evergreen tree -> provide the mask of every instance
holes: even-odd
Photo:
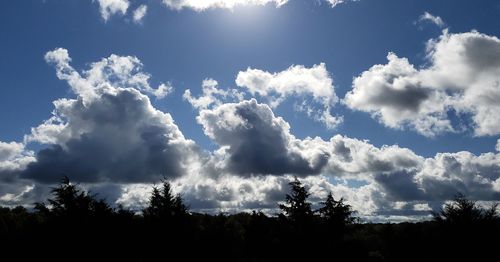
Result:
[[[149,201],[149,205],[143,211],[144,216],[148,218],[169,218],[180,217],[184,216],[188,214],[188,208],[183,202],[180,194],[174,195],[172,191],[170,183],[166,181],[163,181],[163,185],[161,189],[154,187],[151,195]]]
[[[313,212],[311,208],[311,203],[307,201],[307,200],[310,195],[306,189],[299,180],[295,177],[294,181],[289,183],[291,189],[291,193],[286,195],[286,199],[285,204],[280,204],[279,207],[289,219],[296,222],[303,222],[309,220],[313,217]]]
[[[497,211],[498,204],[493,204],[490,209],[485,209],[479,206],[475,201],[467,199],[463,194],[459,193],[455,198],[453,202],[445,204],[444,208],[437,213],[433,213],[434,220],[438,222],[444,222],[452,224],[471,224],[477,222],[484,222],[489,221],[498,220],[499,218]]]
[[[326,222],[330,224],[335,225],[341,226],[353,223],[357,219],[353,216],[354,212],[351,206],[344,203],[344,199],[342,198],[338,201],[335,200],[330,192],[327,197],[326,201],[321,203],[323,206],[318,211],[321,217],[326,220]]]
[[[64,177],[58,187],[52,189],[51,193],[55,197],[47,200],[49,204],[50,208],[44,203],[35,203],[35,209],[40,215],[79,219],[83,219],[89,217],[101,217],[113,214],[112,208],[102,199],[96,200],[95,195],[91,195],[84,191],[78,189],[76,185],[71,183],[68,177]]]

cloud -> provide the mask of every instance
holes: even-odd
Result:
[[[141,5],[133,11],[133,21],[136,23],[142,23],[142,20],[147,13],[147,6],[145,5]]]
[[[20,171],[25,169],[27,165],[35,160],[33,152],[25,149],[25,145],[22,143],[12,142],[8,143],[0,141],[0,182],[12,181],[17,178],[17,175]]]
[[[426,217],[430,208],[436,208],[459,192],[477,200],[491,201],[500,199],[500,151],[476,155],[469,152],[439,153],[432,157],[423,157],[409,149],[394,145],[374,146],[370,141],[339,135],[326,139],[318,137],[297,138],[291,133],[290,126],[283,118],[274,114],[272,104],[290,96],[312,96],[312,102],[329,105],[337,101],[331,78],[323,65],[310,67],[294,66],[276,74],[250,68],[238,75],[246,94],[235,89],[220,89],[217,82],[210,78],[204,79],[198,98],[187,89],[182,97],[200,111],[197,120],[206,135],[220,147],[210,152],[202,152],[193,141],[185,138],[169,114],[154,108],[147,94],[153,96],[163,87],[152,88],[149,82],[150,75],[144,72],[142,63],[136,57],[112,55],[90,64],[88,70],[78,71],[70,65],[71,59],[67,50],[59,48],[46,53],[45,60],[54,66],[59,79],[67,81],[76,97],[55,100],[53,116],[32,129],[22,142],[0,143],[0,204],[9,206],[37,201],[46,197],[50,187],[64,175],[113,202],[138,209],[145,205],[152,185],[164,177],[171,181],[176,192],[181,193],[194,210],[215,213],[220,211],[235,212],[257,209],[272,214],[277,212],[277,202],[283,200],[293,175],[300,176],[312,194],[311,199],[316,205],[331,191],[336,198],[345,197],[364,217],[378,220]],[[429,65],[418,69],[406,60],[390,53],[387,64],[374,66],[354,80],[353,89],[343,100],[349,107],[369,112],[382,123],[395,128],[411,127],[430,134],[457,130],[447,116],[450,110],[469,115],[474,121],[482,108],[491,107],[495,113],[495,88],[484,85],[497,77],[497,60],[490,60],[498,40],[475,32],[451,35],[446,33],[438,39],[429,42]],[[36,155],[26,148],[31,143],[43,144]],[[248,93],[260,96],[265,102],[245,98]],[[456,80],[446,73],[445,68],[456,72]],[[471,52],[480,45],[479,51]],[[471,127],[478,129],[480,124]]]
[[[288,97],[293,96],[300,97],[304,99],[302,103],[297,105],[294,109],[305,112],[314,119],[325,124],[326,127],[332,129],[339,125],[342,121],[342,117],[338,116],[333,116],[330,112],[331,109],[338,101],[334,88],[333,81],[324,63],[307,68],[301,65],[292,66],[282,72],[272,73],[256,69],[249,68],[245,71],[240,71],[237,76],[236,83],[239,87],[245,88],[253,95],[258,95],[266,99],[272,107],[276,107]],[[307,101],[305,97],[312,97],[312,102]],[[314,103],[320,104],[319,108],[315,107]]]
[[[269,105],[259,103],[254,99],[230,103],[219,103],[211,108],[202,109],[197,119],[209,137],[221,147],[208,155],[201,154],[193,142],[184,138],[169,116],[152,108],[148,98],[135,89],[124,89],[116,87],[83,105],[82,98],[57,100],[53,117],[62,119],[61,127],[47,130],[58,130],[41,137],[51,137],[55,144],[40,151],[21,174],[22,180],[0,185],[5,188],[0,198],[0,203],[13,204],[40,198],[48,192],[46,183],[56,182],[59,178],[51,175],[66,171],[90,190],[111,201],[138,210],[145,206],[152,184],[162,179],[158,172],[168,170],[167,175],[177,193],[181,193],[193,210],[210,213],[261,210],[269,214],[278,213],[277,204],[289,190],[287,184],[294,175],[299,175],[312,194],[311,201],[317,205],[331,191],[336,198],[345,197],[363,218],[379,221],[423,218],[428,216],[428,210],[439,206],[459,191],[474,199],[490,201],[500,199],[500,153],[488,153],[476,155],[469,152],[439,153],[435,157],[425,158],[397,145],[377,147],[364,140],[337,135],[327,140],[318,137],[298,139],[291,134],[289,124],[273,113]],[[24,150],[22,145],[17,143],[2,143],[2,160],[12,160]],[[33,180],[38,182],[33,189]]]
[[[197,212],[205,212],[215,214],[221,212],[227,212],[231,213],[256,210],[262,211],[270,215],[279,214],[278,203],[284,200],[285,195],[289,192],[289,182],[293,180],[293,176],[264,176],[238,177],[227,175],[216,177],[210,177],[194,173],[172,181],[173,190],[182,195],[185,202],[189,204],[191,209]],[[317,206],[319,202],[324,200],[329,192],[333,193],[336,199],[343,197],[363,215],[368,215],[377,209],[369,198],[374,186],[368,185],[357,188],[350,188],[344,184],[333,185],[326,176],[311,176],[300,179],[311,193],[310,200]],[[141,194],[147,196],[144,192],[149,192],[150,188],[139,186],[129,187],[128,194],[121,199],[121,203],[130,206],[138,205]]]
[[[446,25],[445,24],[441,17],[437,16],[435,16],[426,11],[425,13],[420,16],[418,21],[421,23],[424,22],[429,22],[441,28],[442,28]]]
[[[473,130],[476,136],[483,136],[500,134],[499,116],[500,108],[500,77],[500,40],[494,36],[490,36],[474,31],[466,33],[450,34],[446,31],[437,39],[431,39],[427,45],[428,65],[420,69],[416,69],[406,58],[400,58],[390,52],[388,56],[388,63],[384,65],[376,65],[353,80],[353,89],[345,96],[344,103],[350,108],[370,113],[375,118],[388,127],[400,129],[409,127],[426,136],[433,136],[447,132],[457,132],[462,131],[464,127]],[[451,122],[449,114],[456,114],[460,121],[467,122],[470,117],[473,121],[472,125]]]
[[[497,152],[500,152],[500,139],[498,139],[496,145],[495,149],[496,149]]]
[[[32,130],[25,140],[31,142],[48,143],[49,147],[40,150],[36,155],[36,162],[31,162],[22,173],[21,177],[47,183],[57,182],[63,174],[76,181],[93,183],[102,182],[147,182],[156,181],[163,177],[177,177],[186,173],[191,161],[195,161],[198,156],[198,150],[193,141],[185,139],[170,115],[155,109],[147,96],[143,95],[140,91],[152,93],[162,88],[152,89],[148,83],[149,75],[139,71],[142,65],[136,57],[121,57],[114,55],[91,64],[89,71],[83,71],[83,77],[69,65],[70,58],[66,49],[59,48],[46,54],[46,60],[55,65],[58,77],[68,83],[77,96],[77,99],[61,99],[54,101],[55,108],[51,118]]]
[[[500,177],[500,154],[496,153],[485,153],[477,156],[469,152],[464,151],[455,153],[439,153],[433,158],[426,159],[422,169],[415,177],[415,181],[422,187],[428,198],[435,199],[447,199],[459,192],[463,193],[470,197],[480,200],[500,200],[500,192],[494,186]]]
[[[288,0],[162,0],[163,4],[168,7],[175,10],[180,10],[185,8],[189,8],[198,11],[203,11],[208,9],[217,8],[232,9],[237,6],[257,5],[261,6],[269,4],[274,4],[278,7],[280,7],[288,2]]]
[[[125,15],[130,4],[128,0],[97,0],[99,5],[100,11],[102,17],[106,22],[110,17],[111,16],[120,13],[122,14],[120,15]]]
[[[26,149],[25,144],[16,142],[4,142],[0,141],[0,206],[9,207],[13,207],[19,205],[28,205],[40,200],[45,196],[48,189],[42,186],[38,186],[32,181],[19,179],[19,175],[28,165],[36,160],[34,154],[31,150]]]
[[[419,71],[410,64],[406,58],[400,58],[390,52],[387,57],[388,63],[384,65],[375,65],[354,79],[353,84],[353,89],[347,93],[344,99],[344,103],[350,108],[371,113],[372,117],[378,120],[385,125],[392,128],[402,129],[406,126],[410,126],[418,132],[427,136],[433,136],[440,133],[454,130],[446,114],[448,108],[446,103],[442,103],[447,100],[447,96],[444,91],[422,86],[419,76]]]
[[[240,177],[297,175],[307,177],[320,175],[337,179],[351,179],[363,181],[374,186],[377,190],[377,194],[373,193],[379,202],[386,204],[391,201],[443,201],[452,197],[458,192],[463,192],[477,199],[499,199],[495,188],[500,172],[500,154],[488,153],[477,156],[469,152],[449,153],[439,153],[433,158],[425,158],[406,148],[402,148],[396,145],[376,147],[366,141],[336,135],[327,141],[317,137],[313,138],[297,139],[290,132],[290,125],[280,117],[276,117],[268,105],[259,103],[254,99],[231,103],[221,104],[213,109],[201,110],[197,120],[203,127],[205,134],[221,147],[213,153],[210,163],[217,174],[235,175]],[[454,164],[446,164],[446,160],[454,159]]]
[[[216,154],[218,161],[217,165],[227,172],[244,176],[264,174],[272,174],[279,175],[292,173],[305,175],[318,173],[321,166],[325,164],[321,159],[307,159],[295,144],[297,140],[289,132],[289,125],[281,117],[275,117],[270,107],[265,104],[259,104],[253,99],[234,103],[223,104],[211,110],[207,109],[202,110],[197,118],[198,122],[203,126],[205,134],[221,147]]]
[[[333,8],[341,4],[343,4],[349,2],[355,2],[360,0],[326,0],[331,6]]]
[[[226,90],[218,88],[218,83],[216,80],[209,78],[203,80],[202,85],[202,94],[197,98],[193,97],[190,89],[186,89],[182,97],[195,108],[199,110],[204,109],[211,108],[229,100],[239,101],[243,100],[244,94],[235,89],[228,89]]]
[[[200,12],[205,10],[218,8],[225,9],[232,9],[238,6],[263,6],[269,4],[274,4],[278,8],[288,3],[290,0],[162,0],[163,4],[169,8],[175,10],[181,10],[187,8]],[[333,8],[340,4],[353,1],[359,1],[357,0],[324,0]]]
[[[85,100],[90,100],[98,96],[102,93],[112,90],[116,87],[127,88],[134,88],[145,93],[153,95],[157,98],[161,99],[173,91],[173,87],[168,83],[162,83],[156,88],[151,87],[149,80],[151,76],[147,73],[143,72],[143,65],[137,57],[133,56],[120,56],[113,54],[107,58],[102,58],[100,61],[92,63],[89,70],[85,71],[81,75],[68,63],[72,62],[67,50],[62,48],[58,48],[46,53],[45,60],[50,64],[55,66],[58,78],[62,80],[66,80],[74,92],[81,96]]]

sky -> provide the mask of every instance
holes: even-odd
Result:
[[[273,215],[288,189],[287,183],[297,175],[311,192],[311,201],[318,204],[331,191],[336,198],[344,197],[363,219],[374,221],[405,221],[425,219],[458,192],[486,204],[500,199],[500,1],[440,0],[119,0],[35,0],[31,1],[2,1],[0,8],[0,206],[27,205],[46,199],[52,186],[65,176],[111,203],[139,210],[147,201],[151,186],[167,178],[194,211],[214,213],[260,210]]]

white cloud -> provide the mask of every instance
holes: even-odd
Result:
[[[48,189],[32,182],[54,183],[64,174],[76,180],[94,186],[93,190],[113,195],[116,202],[132,207],[142,207],[146,203],[151,184],[166,176],[172,181],[175,190],[183,195],[194,210],[212,212],[226,211],[233,212],[256,209],[275,214],[277,201],[282,201],[292,175],[298,175],[311,191],[313,203],[321,202],[329,191],[337,198],[344,197],[362,216],[376,219],[427,216],[429,209],[461,192],[476,200],[500,200],[500,152],[476,155],[469,152],[439,153],[432,157],[421,157],[411,150],[394,145],[374,146],[368,141],[337,135],[327,140],[317,137],[297,138],[291,133],[289,124],[273,112],[271,106],[253,99],[244,100],[244,95],[233,89],[220,89],[214,79],[204,79],[200,96],[195,98],[188,89],[183,97],[200,111],[197,119],[206,135],[220,147],[213,152],[200,152],[194,142],[184,137],[170,114],[155,109],[146,95],[168,87],[152,88],[149,83],[150,76],[142,71],[142,65],[136,57],[111,56],[90,64],[90,69],[80,73],[70,65],[71,59],[66,49],[56,49],[46,54],[46,60],[55,66],[58,77],[67,82],[76,95],[75,99],[59,99],[54,102],[53,116],[34,129],[25,138],[25,143],[36,142],[49,145],[34,155],[21,143],[0,143],[0,204],[26,203],[47,195]],[[494,77],[496,60],[481,58],[481,52],[468,55],[471,49],[459,47],[466,42],[483,40],[495,46],[496,40],[472,31],[464,36],[446,34],[429,45],[429,56],[432,62],[427,68],[417,69],[406,60],[390,54],[388,64],[375,66],[354,80],[355,87],[345,100],[346,105],[371,113],[389,126],[411,125],[423,132],[438,133],[442,131],[417,124],[429,121],[426,117],[433,116],[447,128],[452,128],[446,117],[440,114],[450,108],[471,113],[474,120],[476,111],[465,111],[462,104],[479,98],[468,93],[468,87],[485,94],[483,75]],[[284,97],[309,95],[321,105],[337,100],[331,79],[325,69],[318,66],[311,68],[291,67],[295,74],[266,72],[249,68],[241,79],[250,92],[278,102]],[[469,79],[471,67],[453,64],[466,54],[475,66],[477,79]],[[452,46],[467,52],[445,56],[444,50],[450,48],[446,42],[456,42]],[[446,74],[444,66],[463,73],[457,81]],[[490,95],[468,109],[485,106],[496,97]],[[274,84],[263,84],[254,79],[263,79]],[[361,185],[353,186],[347,181],[360,181]],[[488,44],[480,50],[492,50]],[[318,85],[332,90],[319,90]],[[453,62],[441,62],[446,58]]]
[[[439,153],[435,157],[427,158],[418,155],[406,148],[402,148],[396,145],[377,147],[365,141],[337,135],[326,141],[318,137],[313,138],[297,139],[291,134],[288,123],[279,117],[275,116],[268,105],[258,103],[253,99],[235,103],[221,104],[211,109],[202,110],[198,119],[205,132],[220,148],[212,153],[212,158],[205,167],[219,175],[193,178],[188,175],[180,178],[182,187],[192,193],[187,193],[202,209],[235,210],[249,208],[273,208],[267,197],[255,197],[255,190],[248,189],[251,194],[247,197],[256,201],[241,201],[239,187],[227,186],[230,181],[248,181],[268,178],[281,181],[285,180],[291,175],[300,175],[304,181],[319,179],[334,179],[364,181],[361,187],[354,187],[344,184],[342,193],[351,197],[361,193],[364,198],[355,204],[356,208],[363,210],[363,215],[378,219],[396,215],[400,218],[409,217],[416,219],[428,216],[429,209],[438,206],[444,201],[451,198],[459,191],[474,199],[491,200],[500,199],[498,183],[500,176],[500,154],[488,153],[477,156],[469,152],[449,153]],[[340,185],[332,185],[329,181],[313,187],[317,197],[331,189],[340,190]],[[273,186],[281,190],[273,190],[274,194],[283,195],[283,187]],[[202,186],[195,181],[212,180]],[[399,209],[395,211],[394,201],[400,202]]]
[[[500,152],[500,139],[498,139],[496,145],[495,149],[496,149],[497,152]]]
[[[406,58],[400,58],[391,52],[387,57],[389,62],[384,65],[375,65],[354,79],[353,84],[353,89],[347,93],[344,99],[344,103],[350,108],[371,113],[373,117],[377,119],[388,127],[400,129],[406,125],[410,126],[422,134],[430,136],[448,131],[453,131],[451,124],[446,115],[448,109],[446,101],[447,97],[443,91],[425,87],[422,86],[419,77],[420,72],[411,65]]]
[[[10,180],[20,171],[26,168],[27,165],[35,160],[33,152],[25,149],[24,143],[10,142],[9,143],[0,141],[0,182],[6,180]]]
[[[467,121],[468,117],[472,118],[473,122],[469,127],[473,129],[476,136],[495,135],[500,133],[500,87],[500,40],[496,37],[483,34],[474,31],[466,33],[452,34],[444,31],[443,35],[428,42],[427,53],[429,65],[421,69],[417,69],[404,58],[400,58],[393,54],[388,55],[389,62],[384,65],[376,65],[364,72],[353,81],[353,89],[345,96],[344,103],[350,108],[367,112],[384,124],[392,128],[402,128],[409,126],[424,135],[431,136],[442,133],[462,131],[450,121],[447,114],[456,113],[462,121]]]
[[[268,105],[258,103],[252,99],[229,104],[220,103],[209,109],[201,110],[198,120],[209,137],[221,147],[206,158],[192,148],[193,143],[184,139],[167,115],[152,108],[147,98],[134,89],[122,89],[116,87],[114,92],[102,94],[85,106],[78,100],[58,100],[54,114],[65,122],[61,129],[61,134],[51,138],[60,148],[54,147],[38,152],[37,163],[32,163],[22,177],[44,181],[56,181],[55,177],[39,177],[42,174],[64,169],[77,180],[92,184],[104,182],[110,184],[91,188],[103,195],[115,195],[116,202],[132,208],[140,208],[146,204],[151,185],[162,177],[147,175],[156,166],[172,158],[163,168],[174,170],[177,163],[181,162],[185,168],[180,176],[170,176],[175,192],[180,192],[194,210],[214,213],[259,210],[272,214],[278,211],[276,205],[286,194],[291,175],[299,175],[312,194],[311,199],[316,204],[323,200],[328,192],[333,192],[336,198],[345,197],[363,218],[376,220],[427,217],[429,209],[461,192],[475,199],[486,200],[500,200],[500,153],[488,153],[477,156],[468,152],[450,153],[441,153],[432,158],[424,158],[407,149],[396,145],[376,147],[366,141],[337,135],[326,141],[318,137],[301,139],[294,137],[287,122],[274,114]],[[37,197],[35,189],[25,193],[30,184],[20,184],[3,192],[9,192],[1,196],[0,203],[17,203]],[[20,143],[2,143],[2,161],[14,159],[24,148]],[[331,183],[334,181],[364,181],[360,186],[353,186],[346,182]],[[165,147],[171,155],[166,156],[153,149],[159,146],[162,152]],[[130,175],[129,170],[144,172],[139,176]],[[139,110],[144,104],[149,108],[144,111]],[[171,131],[165,131],[165,125],[172,127]],[[152,153],[145,156],[143,148]],[[125,170],[117,170],[116,166],[123,166]],[[98,176],[88,176],[98,170]],[[96,167],[92,171],[82,167]],[[170,141],[167,146],[161,141]],[[132,98],[123,100],[123,96]],[[131,158],[127,152],[133,152]]]
[[[265,104],[260,104],[253,99],[234,103],[222,104],[212,109],[203,109],[197,119],[203,127],[205,134],[221,147],[213,153],[211,163],[218,174],[231,174],[246,177],[253,175],[283,175],[292,174],[304,176],[323,174],[332,177],[361,180],[379,185],[386,198],[405,201],[411,201],[431,199],[445,199],[460,191],[479,197],[491,198],[496,196],[492,191],[492,185],[500,174],[500,155],[492,153],[476,156],[469,152],[436,154],[435,158],[424,158],[407,149],[396,145],[390,146],[375,147],[368,142],[337,135],[326,141],[318,137],[313,138],[297,139],[290,132],[290,125],[281,118],[274,115],[270,107]],[[445,160],[453,159],[455,164],[446,164]],[[440,179],[447,176],[451,179]],[[455,170],[459,164],[461,169]],[[445,181],[440,184],[435,181]]]
[[[176,179],[172,184],[175,191],[181,193],[184,199],[194,211],[214,213],[223,212],[238,212],[256,210],[262,211],[270,215],[274,215],[279,212],[278,203],[284,200],[285,195],[289,192],[289,187],[288,183],[293,180],[293,176],[266,176],[238,177],[227,175],[220,176],[216,178],[204,176],[193,173],[193,174]],[[342,184],[333,185],[326,176],[312,176],[300,179],[308,189],[311,194],[310,200],[316,205],[325,199],[328,193],[331,191],[336,199],[344,198],[350,204],[363,216],[371,215],[376,209],[375,203],[371,199],[371,195],[374,188],[371,184],[357,188],[351,188]]]
[[[182,97],[191,104],[195,108],[199,110],[204,109],[211,108],[219,105],[223,102],[230,100],[239,101],[243,100],[244,94],[235,89],[228,89],[226,90],[218,88],[218,83],[216,80],[209,78],[203,80],[202,85],[202,94],[197,98],[193,97],[190,89],[186,89]]]
[[[97,0],[100,8],[100,12],[103,19],[106,21],[113,15],[119,13],[123,15],[125,15],[130,4],[128,0]]]
[[[141,5],[133,11],[133,21],[136,23],[141,23],[142,21],[142,20],[147,13],[147,6],[145,5]]]
[[[499,199],[500,193],[494,190],[494,182],[500,178],[500,154],[496,153],[485,153],[477,156],[469,152],[464,151],[455,153],[439,153],[433,158],[426,159],[422,168],[414,178],[429,198],[438,199],[443,199],[459,192],[476,199],[486,200],[489,199]]]
[[[85,71],[81,75],[69,64],[71,60],[66,49],[58,48],[45,54],[45,60],[56,67],[57,77],[62,80],[66,80],[74,92],[82,97],[85,103],[105,92],[112,91],[114,87],[129,88],[133,88],[155,96],[160,99],[172,92],[173,88],[169,83],[162,83],[156,88],[151,87],[149,81],[150,75],[142,71],[143,65],[137,57],[131,56],[120,56],[113,54],[107,58],[102,58],[100,61],[92,63],[89,70]]]
[[[419,17],[419,22],[428,22],[432,23],[441,28],[442,28],[446,25],[445,24],[441,17],[437,16],[435,16],[426,11],[426,12]]]
[[[300,141],[289,133],[290,125],[280,117],[275,117],[270,107],[265,104],[259,104],[253,99],[234,103],[223,104],[211,110],[207,109],[201,111],[197,119],[203,127],[205,134],[221,147],[215,154],[217,165],[225,172],[244,176],[257,175],[272,175],[295,174],[304,175],[317,174],[325,163],[320,155],[306,156],[299,147]]]
[[[185,8],[189,8],[198,11],[202,11],[213,8],[217,8],[232,9],[237,6],[256,5],[262,6],[268,4],[274,4],[278,7],[282,6],[288,2],[288,0],[163,0],[163,4],[172,9],[179,10]]]
[[[333,8],[337,6],[338,5],[343,4],[347,2],[355,2],[360,0],[326,0],[331,6]]]
[[[303,111],[317,121],[324,123],[326,127],[332,129],[339,125],[342,121],[342,117],[338,116],[333,116],[330,112],[332,108],[338,101],[334,88],[333,81],[324,63],[307,68],[301,65],[292,66],[285,70],[277,73],[272,73],[256,69],[249,68],[245,71],[240,71],[237,76],[236,80],[236,84],[240,87],[246,88],[252,95],[258,95],[266,99],[271,107],[276,107],[288,97],[293,96],[302,98],[303,102],[295,107],[296,110]],[[305,99],[311,96],[312,102]],[[319,108],[313,104],[320,104]]]
[[[176,10],[180,10],[186,8],[192,9],[196,11],[204,11],[208,9],[220,8],[225,9],[232,9],[238,6],[263,6],[269,4],[274,4],[278,8],[288,3],[290,0],[162,0],[163,4],[169,8]],[[340,4],[348,2],[354,2],[360,0],[324,0],[333,8]]]
[[[22,173],[21,177],[47,182],[57,182],[63,174],[75,180],[92,183],[105,181],[120,182],[137,182],[154,181],[162,177],[174,177],[184,175],[190,167],[190,161],[197,161],[198,150],[193,141],[185,139],[170,115],[155,109],[147,96],[143,95],[140,91],[151,93],[165,92],[166,85],[162,85],[157,89],[151,88],[148,83],[149,75],[141,71],[142,65],[136,57],[122,57],[113,55],[90,65],[90,69],[81,75],[68,64],[71,60],[66,49],[59,48],[46,54],[46,60],[55,65],[58,77],[67,82],[77,96],[76,99],[59,99],[54,102],[55,109],[51,118],[32,130],[32,134],[25,137],[26,142],[46,143],[51,146],[41,150],[36,154],[36,162],[31,162]]]
[[[413,210],[420,211],[432,211],[432,209],[429,205],[428,203],[423,203],[419,204],[415,204],[413,208],[415,209]]]

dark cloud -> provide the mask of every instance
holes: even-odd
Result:
[[[392,200],[397,201],[404,201],[421,200],[426,198],[423,191],[419,187],[419,186],[414,179],[415,171],[398,171],[400,172],[386,173],[382,173],[374,175],[375,180],[381,187],[381,188],[387,195],[386,197]]]
[[[103,184],[97,185],[93,184],[87,188],[88,191],[99,199],[104,199],[106,202],[111,203],[116,203],[118,199],[122,196],[123,192],[123,187],[119,184],[114,183],[112,184]]]
[[[56,114],[64,118],[65,125],[58,138],[58,143],[40,151],[36,155],[36,162],[30,163],[20,176],[45,183],[51,183],[59,181],[64,174],[74,181],[92,183],[107,181],[111,181],[119,183],[142,182],[152,182],[157,181],[163,177],[177,177],[183,175],[186,171],[186,163],[192,157],[196,157],[197,149],[191,141],[185,139],[169,115],[156,110],[152,107],[148,98],[137,91],[132,89],[117,89],[115,93],[106,93],[84,105],[83,99],[71,100],[65,100],[56,105]]]
[[[370,113],[375,118],[388,127],[400,129],[409,126],[425,136],[433,136],[447,132],[457,132],[463,130],[463,127],[455,127],[450,118],[450,113],[459,112],[458,117],[471,117],[475,124],[471,126],[477,136],[496,135],[500,133],[499,116],[500,92],[498,87],[500,82],[500,39],[474,31],[463,33],[451,34],[446,29],[439,38],[429,40],[427,46],[427,55],[428,63],[421,68],[416,69],[406,58],[401,58],[392,53],[388,55],[388,64],[375,65],[354,79],[353,88],[345,97],[344,102],[349,108]],[[426,19],[438,19],[426,12]]]
[[[419,108],[423,101],[429,98],[430,94],[430,90],[424,89],[418,86],[406,86],[404,90],[396,89],[392,88],[388,86],[386,86],[380,90],[380,96],[375,96],[371,98],[371,101],[366,102],[371,103],[378,106],[389,106],[394,107],[398,110],[410,111],[411,112],[419,112]]]
[[[293,148],[294,138],[289,132],[289,126],[282,118],[275,117],[269,106],[257,103],[255,99],[220,106],[215,109],[201,111],[198,120],[204,127],[207,134],[222,147],[226,147],[225,152],[227,159],[225,163],[225,168],[228,172],[245,176],[263,174],[281,175],[286,174],[308,175],[317,174],[326,163],[325,161],[314,166],[298,151]]]

